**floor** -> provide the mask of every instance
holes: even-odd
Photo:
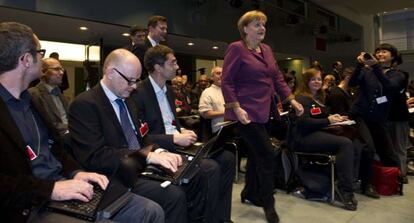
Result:
[[[286,194],[284,191],[278,191],[276,195],[276,209],[282,223],[361,223],[367,222],[372,223],[414,223],[414,176],[409,176],[409,184],[404,184],[404,196],[395,196],[383,197],[377,200],[358,194],[355,195],[359,202],[358,211],[348,211],[341,208],[335,207],[327,203],[315,202],[309,201]],[[242,204],[240,198],[240,193],[244,185],[242,174],[238,182],[233,184],[232,220],[236,223],[266,223],[262,209],[248,204]]]

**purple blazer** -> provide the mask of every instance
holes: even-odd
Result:
[[[290,90],[284,80],[283,74],[280,72],[272,51],[268,45],[262,43],[260,46],[262,53],[253,52],[246,47],[242,40],[230,44],[225,53],[221,86],[224,98],[226,104],[238,102],[243,109],[247,112],[252,122],[261,123],[266,123],[269,119],[271,104],[275,93],[280,96],[283,101],[289,97],[293,97]],[[225,113],[225,119],[238,120],[232,108],[226,108]]]

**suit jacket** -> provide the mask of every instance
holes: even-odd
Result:
[[[146,164],[147,151],[143,149],[136,151],[128,149],[128,144],[123,132],[121,125],[109,100],[105,94],[101,84],[97,84],[95,87],[79,95],[71,104],[69,108],[69,129],[71,136],[71,140],[73,148],[73,153],[76,159],[88,170],[102,173],[110,176],[115,170],[119,164],[120,160],[124,157],[131,156],[137,159],[138,163],[140,164],[139,169],[143,169]],[[142,148],[144,145],[143,139],[139,133],[139,129],[141,125],[136,107],[133,103],[127,103],[128,109],[134,124],[138,132],[137,137]]]
[[[291,92],[284,80],[283,74],[281,73],[275,60],[271,48],[265,44],[260,44],[262,56],[252,52],[244,45],[243,41],[238,41],[230,44],[226,51],[224,59],[222,82],[221,87],[226,104],[238,102],[242,108],[246,111],[253,122],[262,123],[266,123],[269,119],[271,104],[273,100],[275,92],[279,95],[282,101],[292,97]],[[232,109],[225,109],[225,119],[238,120]]]
[[[142,71],[142,73],[140,79],[143,80],[147,78],[148,77],[148,73],[144,65],[144,59],[145,53],[148,49],[152,47],[152,45],[148,38],[146,36],[144,44],[140,44],[130,45],[127,49],[129,50],[137,56],[141,63],[143,68]]]
[[[29,89],[29,91],[32,97],[33,104],[34,104],[38,107],[44,107],[45,109],[46,114],[45,114],[52,122],[59,131],[62,134],[66,132],[68,128],[67,124],[63,124],[58,110],[48,90],[45,85],[45,82],[42,81],[34,87]],[[59,98],[62,103],[64,109],[67,115],[69,105],[68,101],[63,94],[59,94]]]
[[[37,207],[49,200],[54,186],[55,181],[49,180],[45,180],[37,178],[33,175],[32,170],[31,163],[26,152],[26,145],[23,138],[8,109],[4,101],[0,97],[0,116],[2,120],[0,127],[0,203],[0,215],[3,222],[25,222],[29,216],[32,207]],[[34,104],[34,111],[37,111],[48,128],[51,138],[54,142],[51,148],[52,153],[62,164],[63,168],[61,174],[65,177],[69,177],[76,170],[81,168],[72,158],[72,157],[63,150],[63,142],[60,138],[57,130],[53,128],[53,125],[45,114],[43,107],[38,107]]]
[[[134,101],[138,108],[139,116],[143,122],[147,122],[149,129],[149,140],[170,151],[175,151],[175,147],[173,141],[173,135],[167,135],[166,132],[163,121],[160,107],[158,103],[154,88],[151,83],[149,78],[148,78],[138,84],[136,91],[131,95],[130,99]],[[166,94],[170,107],[175,119],[175,123],[178,131],[181,129],[181,125],[177,118],[175,107],[175,97],[173,91],[170,86],[166,85],[167,86],[167,90]]]

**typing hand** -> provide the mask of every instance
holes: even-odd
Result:
[[[233,109],[233,110],[237,117],[238,121],[239,121],[243,124],[249,124],[251,121],[248,116],[247,112],[243,109],[241,107],[237,107]]]
[[[98,184],[103,190],[105,190],[109,182],[109,181],[105,175],[89,172],[78,172],[74,177],[73,179],[85,181],[83,182],[94,182]]]
[[[153,152],[150,152],[147,159],[149,164],[156,164],[161,166],[167,169],[172,172],[176,172],[178,168],[178,167],[182,165],[182,159],[180,155],[172,153],[166,152],[157,153]]]
[[[81,180],[72,179],[70,180],[64,180],[55,182],[52,193],[51,198],[52,200],[61,201],[74,199],[79,200],[84,202],[88,202],[92,198],[93,194],[93,186],[90,184],[86,182]]]
[[[184,146],[185,147],[190,145],[196,142],[197,138],[197,136],[193,131],[187,130],[185,130],[180,133],[174,134],[173,137],[174,144],[176,144],[180,146]]]

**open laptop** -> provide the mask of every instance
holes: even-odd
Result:
[[[205,157],[209,157],[213,156],[217,153],[222,150],[224,145],[226,141],[234,136],[234,129],[236,121],[226,121],[216,124],[220,127],[219,129],[214,137],[218,136],[217,137],[213,146],[212,145],[210,149],[205,155]],[[177,152],[183,154],[189,155],[190,156],[194,156],[197,152],[204,144],[202,143],[197,142],[185,148],[177,148]]]
[[[155,165],[148,165],[145,171],[140,174],[146,177],[152,179],[160,181],[168,181],[176,185],[187,184],[195,174],[199,171],[200,167],[199,167],[201,159],[203,159],[208,153],[215,144],[217,136],[213,136],[209,141],[202,145],[200,149],[193,155],[185,154],[181,154],[178,152],[182,157],[182,165],[178,167],[178,170],[174,173],[168,171],[159,166]]]
[[[57,212],[85,220],[89,221],[93,221],[105,219],[109,219],[111,217],[129,201],[133,195],[129,191],[129,189],[125,187],[118,177],[121,173],[119,172],[121,168],[117,168],[111,179],[105,191],[98,184],[94,185],[94,191],[93,198],[89,202],[85,202],[77,200],[57,201],[51,201],[46,205],[46,210],[53,212]]]

